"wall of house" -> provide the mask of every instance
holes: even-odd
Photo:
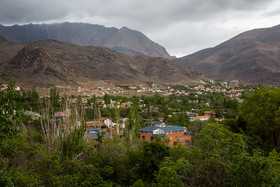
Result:
[[[166,132],[166,138],[167,136],[170,140],[169,145],[172,146],[178,143],[181,144],[185,145],[189,145],[191,139],[191,135],[187,135],[183,132],[185,131],[181,132],[173,131],[171,134],[171,131],[168,135]]]
[[[173,145],[180,143],[178,144],[188,145],[190,144],[191,136],[190,134],[186,135],[183,130],[182,132],[173,131],[171,132],[165,132],[166,137],[168,137],[170,141],[168,144],[170,146],[175,146]],[[152,136],[153,134],[151,130],[150,132],[144,131],[140,131],[140,139],[144,140],[148,140],[149,141],[153,139]]]
[[[149,131],[145,131],[141,132],[140,130],[140,139],[143,140],[151,140],[152,135],[153,135],[152,131],[147,132]]]

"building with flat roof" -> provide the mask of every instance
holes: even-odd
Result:
[[[191,132],[186,130],[186,128],[181,126],[177,126],[167,125],[164,127],[150,126],[139,129],[140,137],[140,139],[145,140],[151,141],[155,139],[156,136],[163,138],[169,139],[169,142],[166,144],[170,146],[171,146],[179,144],[188,145],[190,144],[191,136]]]

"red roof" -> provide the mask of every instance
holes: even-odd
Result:
[[[86,123],[87,127],[98,126],[103,126],[106,124],[103,122],[88,122]]]
[[[206,115],[202,116],[197,116],[200,118],[207,117],[211,117],[209,115]]]
[[[213,111],[205,111],[204,114],[217,114]]]
[[[109,118],[107,117],[102,117],[101,116],[100,121],[103,121]]]

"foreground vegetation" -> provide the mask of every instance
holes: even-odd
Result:
[[[260,87],[247,97],[242,105],[233,100],[229,100],[218,95],[212,95],[212,100],[218,108],[215,112],[228,117],[223,121],[219,122],[212,120],[206,123],[198,121],[190,123],[187,118],[181,111],[189,110],[195,107],[188,103],[189,97],[163,97],[156,95],[152,97],[132,98],[121,97],[115,98],[105,95],[104,100],[108,107],[112,99],[132,103],[132,107],[123,109],[117,108],[106,108],[100,109],[97,103],[98,98],[94,97],[89,98],[87,103],[82,103],[82,97],[60,97],[58,92],[54,87],[50,92],[50,97],[40,98],[35,89],[24,92],[15,91],[15,81],[11,79],[7,90],[0,92],[0,186],[275,186],[280,184],[280,116],[280,89],[269,89]],[[192,145],[188,147],[180,145],[173,147],[169,147],[160,139],[150,142],[144,142],[138,139],[138,129],[152,124],[158,117],[165,117],[170,125],[184,125],[193,132]],[[85,135],[85,121],[95,119],[101,116],[107,116],[117,121],[122,117],[128,117],[123,138],[105,138],[100,135],[97,140],[93,140]],[[71,116],[64,123],[60,123],[53,118],[56,111],[65,111],[65,108],[71,110]],[[31,109],[43,115],[38,119],[33,119],[23,112]]]

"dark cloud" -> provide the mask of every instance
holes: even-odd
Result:
[[[0,24],[10,25],[15,24],[37,23],[72,22],[85,22],[117,27],[127,26],[127,27],[138,30],[146,34],[152,39],[164,46],[172,53],[182,54],[192,52],[200,47],[205,47],[205,45],[213,45],[228,38],[230,34],[235,34],[251,27],[261,25],[262,22],[257,19],[268,19],[272,15],[277,18],[279,10],[272,9],[278,4],[277,0],[199,0],[107,0],[12,0],[0,0]],[[274,24],[270,21],[262,20],[264,22]]]

